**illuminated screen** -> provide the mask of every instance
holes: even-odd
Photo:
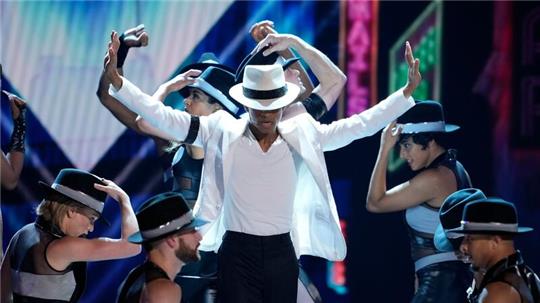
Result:
[[[417,100],[424,100],[428,99],[439,100],[440,94],[441,62],[442,17],[443,11],[443,3],[440,1],[435,1],[428,6],[425,10],[393,45],[390,51],[390,65],[389,92],[392,93],[404,85],[407,81],[407,73],[408,67],[406,62],[403,58],[405,41],[409,41],[413,50],[414,56],[420,59],[420,72],[422,75],[422,80],[420,84],[413,94],[413,97]],[[388,167],[388,171],[394,171],[405,162],[400,160],[394,151],[391,155]]]

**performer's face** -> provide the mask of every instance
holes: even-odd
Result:
[[[203,91],[196,88],[190,88],[190,95],[184,99],[185,109],[187,113],[197,116],[205,116],[209,115],[218,109],[219,105],[215,103],[211,104],[209,101],[210,97],[205,93]]]
[[[252,132],[253,130],[257,133],[254,135],[266,135],[273,134],[277,132],[277,125],[281,119],[283,111],[283,108],[272,110],[265,111],[252,109],[253,108],[246,108],[249,113],[250,120],[250,124],[252,127]]]
[[[300,87],[300,94],[302,94],[306,89],[300,77],[300,73],[297,69],[289,68],[284,71],[285,79],[288,82],[294,83]]]
[[[64,224],[63,232],[67,235],[74,237],[84,237],[94,230],[94,223],[99,217],[90,211],[73,209],[69,210],[66,218]]]
[[[493,263],[492,259],[494,246],[496,244],[494,240],[495,236],[491,235],[475,234],[471,234],[469,235],[465,235],[459,250],[466,256],[468,256],[472,266],[477,268],[486,269]]]
[[[176,257],[180,260],[185,263],[197,262],[200,258],[198,248],[202,239],[201,234],[197,230],[193,229],[193,230],[186,233],[182,233],[182,234],[178,236],[178,241],[179,245],[176,251]]]
[[[428,147],[424,148],[422,145],[414,143],[412,137],[408,137],[407,139],[399,143],[400,145],[400,157],[407,162],[411,169],[411,170],[416,171],[426,167],[429,165],[430,157]]]

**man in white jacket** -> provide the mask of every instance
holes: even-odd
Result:
[[[236,119],[222,110],[205,117],[195,117],[181,111],[171,109],[141,91],[116,71],[117,34],[113,32],[105,68],[112,86],[109,93],[173,140],[186,142],[202,147],[206,154],[203,170],[203,179],[195,211],[197,216],[212,223],[205,231],[201,249],[218,250],[218,293],[222,302],[296,302],[298,270],[297,256],[308,254],[332,260],[342,260],[346,254],[346,245],[340,229],[336,207],[330,185],[323,152],[340,148],[355,140],[375,133],[403,113],[414,104],[411,94],[420,82],[419,61],[414,59],[410,46],[406,44],[406,57],[409,67],[409,75],[407,85],[372,108],[354,116],[325,125],[318,123],[300,106],[292,105],[286,108],[297,96],[300,90],[298,86],[286,82],[281,65],[249,66],[245,68],[243,82],[231,88],[230,95],[245,106],[250,119]],[[258,44],[260,48],[269,45],[264,55],[293,47],[306,61],[321,83],[314,91],[323,99],[337,98],[343,87],[346,78],[326,56],[296,36],[279,34],[268,36]]]

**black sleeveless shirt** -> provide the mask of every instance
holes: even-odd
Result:
[[[486,272],[479,287],[470,293],[468,297],[470,303],[475,303],[479,302],[479,297],[483,289],[487,287],[488,284],[496,282],[500,282],[508,284],[518,291],[520,295],[522,303],[540,303],[540,280],[536,274],[526,265],[519,251],[499,261]]]
[[[460,162],[456,158],[456,151],[452,149],[449,149],[438,157],[427,167],[419,171],[420,172],[424,170],[436,168],[440,166],[444,166],[451,170],[455,177],[457,186],[457,190],[468,188],[472,186],[469,176]],[[435,246],[433,240],[435,229],[433,229],[433,233],[421,232],[414,229],[408,225],[411,253],[413,261],[416,261],[423,257],[440,253]],[[426,203],[423,203],[415,207],[424,208],[426,209],[425,213],[429,214],[438,220],[438,216],[439,208],[433,207]]]
[[[123,282],[119,289],[120,289],[117,300],[117,303],[131,303],[140,301],[141,293],[144,285],[158,279],[165,279],[170,280],[168,276],[165,271],[150,261],[149,260],[144,263],[131,271]]]
[[[65,236],[60,229],[49,222],[38,216],[35,222],[25,226],[16,233],[11,240],[9,249],[5,257],[10,258],[11,274],[11,280],[14,302],[34,302],[38,303],[45,302],[77,302],[84,290],[86,279],[86,262],[76,262],[69,265],[65,270],[57,271],[50,266],[45,255],[48,245],[53,241]]]
[[[166,187],[182,194],[186,200],[193,202],[197,200],[201,180],[203,159],[194,159],[189,155],[184,147],[180,146],[172,151],[164,154],[162,157],[162,161],[164,170],[164,180]],[[182,157],[175,163],[173,163],[176,157]]]

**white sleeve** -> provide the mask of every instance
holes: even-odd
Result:
[[[122,77],[123,83],[121,88],[117,91],[111,84],[109,88],[109,94],[118,100],[131,110],[139,115],[154,127],[163,132],[169,137],[177,141],[184,141],[190,131],[192,116],[184,111],[176,110],[155,99],[151,96],[143,92],[126,78]],[[202,145],[202,137],[198,135],[193,144],[198,146]],[[205,123],[200,123],[201,126]],[[201,134],[199,129],[198,134]]]
[[[339,120],[327,125],[323,124],[318,124],[317,126],[319,133],[322,146],[324,151],[329,151],[337,149],[347,145],[353,141],[364,137],[371,136],[399,117],[415,104],[412,97],[406,98],[403,94],[403,90],[401,89],[388,96],[385,100],[380,102],[376,105],[362,112],[347,118]]]

